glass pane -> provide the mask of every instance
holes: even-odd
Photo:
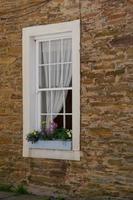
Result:
[[[66,39],[63,39],[63,62],[72,62],[72,39],[70,38]]]
[[[51,121],[51,115],[41,115],[41,127],[46,128],[46,129],[49,128]],[[44,123],[43,124],[43,122],[44,122]]]
[[[49,91],[42,91],[41,94],[41,113],[51,113],[51,92]]]
[[[40,42],[39,45],[39,64],[48,64],[49,62],[49,42],[47,41],[43,42]]]
[[[46,115],[41,115],[41,128],[42,126],[42,122],[46,122]]]
[[[50,68],[51,82],[51,87],[55,88],[60,87],[62,87],[63,80],[62,73],[62,68],[60,64],[55,64],[57,65],[51,65]]]
[[[72,64],[64,64],[63,67],[63,86],[66,87],[72,87]]]
[[[68,129],[72,130],[72,115],[66,115],[66,129]]]
[[[40,66],[39,69],[39,88],[48,88],[49,86],[49,66]]]
[[[57,124],[57,128],[63,128],[63,115],[56,115],[58,116],[53,116],[53,121]]]
[[[61,113],[63,112],[63,104],[64,106],[63,97],[63,91],[59,91],[55,90],[57,91],[52,91],[52,113],[58,113],[56,114]]]
[[[61,61],[61,40],[52,40],[51,43],[50,50],[51,48],[50,59],[51,63],[60,63]]]
[[[65,91],[65,112],[68,113],[72,113],[72,90],[67,90],[69,91]]]

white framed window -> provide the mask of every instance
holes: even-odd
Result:
[[[24,28],[23,31],[23,156],[26,157],[49,158],[54,159],[80,160],[80,23],[79,19],[74,21],[48,25],[44,25]],[[46,121],[47,125],[51,121],[56,122],[60,128],[72,129],[72,138],[71,147],[67,149],[65,146],[61,148],[55,143],[55,148],[51,148],[47,142],[46,147],[42,145],[31,145],[26,139],[27,134],[32,131],[40,129],[42,121]]]

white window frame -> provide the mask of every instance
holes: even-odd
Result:
[[[46,158],[54,159],[75,160],[80,160],[80,20],[76,20],[74,21],[60,23],[56,24],[44,25],[29,27],[23,29],[23,34],[22,38],[23,44],[22,49],[23,47],[23,157]],[[37,97],[36,92],[36,86],[35,82],[36,78],[36,38],[46,37],[51,34],[55,35],[56,34],[66,33],[71,31],[72,37],[72,130],[73,134],[72,135],[72,150],[53,150],[41,148],[30,148],[29,142],[26,139],[27,134],[37,128],[36,107],[35,105]]]

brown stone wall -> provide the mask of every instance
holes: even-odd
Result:
[[[132,199],[133,195],[133,91],[133,0],[30,0],[1,0],[0,3],[0,183],[10,183],[17,184],[22,182],[28,185],[29,189],[37,193],[61,194],[76,200],[83,199],[104,199],[104,197],[118,197]],[[55,23],[73,20],[81,19],[81,146],[82,156],[80,162],[42,159],[26,159],[22,157],[22,56],[22,28],[35,25]]]

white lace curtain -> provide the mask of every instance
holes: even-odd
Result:
[[[64,101],[67,95],[67,92],[63,93],[63,91],[61,90],[54,90],[53,92],[52,88],[58,88],[69,87],[71,82],[72,74],[72,66],[70,62],[72,61],[72,46],[71,39],[63,39],[61,43],[61,40],[53,40],[49,45],[49,42],[42,42],[41,48],[41,52],[42,58],[41,60],[42,64],[47,64],[42,67],[41,66],[40,75],[40,81],[39,83],[41,88],[51,88],[51,92],[46,92],[44,99],[43,97],[41,103],[42,110],[45,110],[47,114],[48,113],[56,113],[56,115],[52,116],[52,119],[54,119],[62,109],[64,103],[63,100],[64,99]],[[46,115],[46,119],[47,123],[51,120],[51,116]],[[49,47],[50,44],[50,49]],[[51,101],[52,98],[52,103]],[[63,97],[64,94],[64,98]]]

